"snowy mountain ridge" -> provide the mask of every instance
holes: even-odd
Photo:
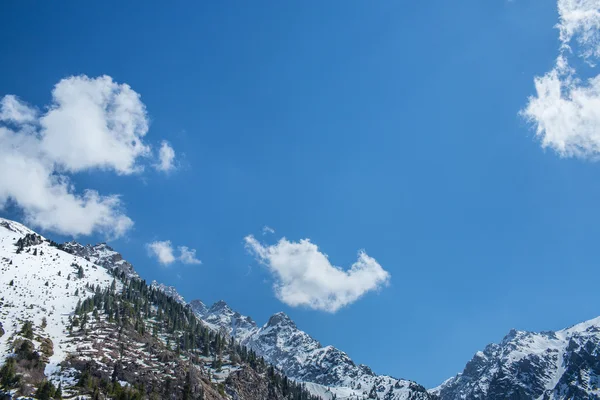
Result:
[[[132,266],[128,261],[124,260],[121,254],[115,251],[105,243],[101,243],[94,245],[89,244],[83,245],[75,241],[72,241],[59,245],[59,248],[69,253],[82,257],[95,264],[110,269],[115,269],[126,274],[129,278],[139,278],[139,276]]]
[[[178,377],[178,391],[184,386],[185,364],[194,361],[198,379],[202,380],[207,399],[284,399],[281,394],[273,395],[264,375],[240,366],[229,354],[221,354],[217,349],[225,343],[217,334],[233,337],[237,343],[253,351],[294,381],[303,383],[304,388],[323,399],[438,400],[460,399],[499,400],[537,399],[542,400],[591,399],[600,400],[600,317],[554,332],[532,332],[512,330],[498,343],[493,343],[475,354],[462,371],[436,388],[428,390],[414,382],[376,374],[368,366],[355,364],[346,353],[332,346],[325,346],[298,327],[286,313],[276,313],[262,326],[219,301],[209,307],[197,299],[187,303],[174,287],[154,282],[146,287],[133,268],[121,255],[105,244],[83,246],[75,242],[58,245],[19,223],[0,218],[0,365],[22,350],[15,347],[30,341],[42,362],[42,376],[75,390],[82,370],[91,362],[104,375],[121,365],[124,386],[139,379],[139,374],[149,374],[145,384],[159,385],[164,381],[163,370]],[[89,301],[106,291],[125,296],[135,288],[158,302],[157,292],[163,293],[173,305],[162,305],[172,311],[175,304],[180,310],[179,318],[158,326],[159,308],[138,308],[149,316],[146,322],[119,326],[110,321],[114,313],[82,312],[80,306],[91,307]],[[172,344],[183,345],[176,326],[179,321],[191,319],[200,321],[211,333],[195,340],[212,344],[207,356],[199,356],[202,347],[191,347],[195,354],[181,357],[171,351]],[[169,333],[143,334],[159,326],[170,329]],[[34,334],[27,333],[25,327],[29,321]],[[127,305],[121,312],[131,313],[134,309]],[[227,388],[228,392],[218,392],[217,385]],[[256,384],[261,387],[260,395],[253,391]],[[252,354],[246,354],[244,360],[252,360]],[[31,394],[35,388],[24,387]],[[130,329],[124,337],[120,331]]]
[[[463,372],[430,391],[442,400],[451,399],[534,399],[547,400],[570,399],[600,399],[600,317],[554,332],[532,332],[511,330],[499,344],[494,343],[487,346],[483,351],[479,351],[467,364]]]
[[[121,256],[106,245],[85,246],[72,242],[64,246],[45,238],[19,223],[0,218],[0,398],[5,399],[145,399],[264,400],[285,400],[290,399],[319,400],[302,386],[288,381],[251,352],[226,340],[204,326],[173,288],[161,284],[147,285]]]
[[[164,293],[170,297],[174,299],[179,303],[182,304],[186,304],[186,303],[183,297],[178,292],[175,287],[171,286],[168,286],[162,283],[159,283],[155,280],[153,280],[150,285],[151,287]]]
[[[346,353],[332,346],[324,346],[305,332],[299,329],[290,317],[281,311],[270,317],[267,323],[260,327],[250,318],[233,310],[222,300],[207,308],[200,300],[195,300],[190,303],[195,313],[210,327],[222,333],[233,337],[242,344],[252,349],[291,378],[298,381],[311,383],[312,391],[322,396],[330,396],[335,394],[338,399],[359,399],[370,395],[392,400],[417,399],[429,399],[433,397],[425,388],[412,381],[377,375],[364,365],[356,365]]]

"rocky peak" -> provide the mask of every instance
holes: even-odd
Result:
[[[259,328],[251,318],[234,311],[223,301],[217,302],[207,309],[200,300],[192,301],[191,307],[206,325],[219,332],[233,337],[240,343],[249,347],[292,379],[303,382],[308,382],[319,394],[328,393],[327,398],[335,394],[340,397],[349,398],[364,398],[368,392],[375,387],[386,400],[429,400],[435,398],[421,386],[413,382],[375,374],[370,368],[364,365],[356,365],[346,353],[332,346],[322,346],[317,340],[298,328],[292,319],[282,311],[271,316],[266,324]]]
[[[168,296],[171,297],[178,302],[182,304],[186,304],[186,303],[183,297],[177,292],[176,288],[172,286],[168,286],[162,283],[159,283],[155,280],[153,280],[150,285],[153,289],[158,290],[164,293]]]
[[[226,302],[222,300],[219,300],[212,305],[209,310],[210,313],[227,312],[233,312]]]
[[[279,312],[271,316],[266,325],[266,327],[277,327],[275,326],[284,327],[289,327],[293,329],[298,329],[293,321],[288,315],[283,312]]]
[[[193,312],[200,317],[204,316],[208,311],[208,307],[200,300],[196,299],[191,301],[190,304],[191,307]]]
[[[60,245],[59,247],[63,250],[75,255],[88,259],[89,261],[106,268],[116,270],[124,273],[129,277],[140,278],[131,264],[122,258],[121,254],[113,250],[110,246],[105,243],[101,243],[94,245],[89,244],[83,245],[73,240]]]
[[[487,345],[483,352],[478,351],[462,372],[430,392],[439,395],[442,400],[461,398],[476,398],[486,400],[532,398],[554,399],[573,398],[600,399],[600,392],[597,388],[600,374],[600,351],[596,350],[600,344],[600,332],[594,319],[566,329],[554,332],[532,332],[511,330],[500,343]]]

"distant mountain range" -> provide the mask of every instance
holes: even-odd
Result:
[[[188,304],[175,288],[154,282],[147,286],[128,261],[106,244],[82,245],[74,241],[62,244],[51,242],[19,223],[0,218],[0,364],[14,357],[23,388],[0,388],[0,394],[39,396],[45,376],[56,387],[61,386],[65,394],[94,396],[92,388],[80,386],[81,379],[89,374],[100,382],[119,382],[120,390],[143,393],[150,398],[160,391],[162,398],[185,398],[190,378],[189,393],[209,399],[308,399],[311,395],[323,399],[439,400],[460,399],[600,399],[600,317],[560,331],[536,333],[512,330],[499,344],[491,344],[474,356],[460,373],[430,391],[412,381],[374,373],[368,366],[355,364],[346,353],[332,346],[325,346],[302,330],[284,313],[273,314],[263,326],[233,310],[223,300],[207,307],[200,299]],[[29,356],[20,359],[20,348],[26,340],[32,342]],[[25,369],[33,363],[27,357],[41,360],[34,369]],[[116,302],[119,319],[115,320],[111,301]],[[170,394],[166,395],[164,385],[172,379]],[[112,387],[99,390],[99,396],[111,393]],[[30,340],[27,333],[29,320],[34,329]],[[90,320],[82,329],[81,319]]]

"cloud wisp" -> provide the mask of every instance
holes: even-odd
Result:
[[[160,171],[167,172],[173,171],[175,168],[175,151],[167,141],[163,141],[159,150],[159,163],[155,164],[155,168]]]
[[[284,238],[274,245],[264,245],[253,236],[249,235],[245,239],[245,244],[248,250],[262,263],[269,269],[275,279],[274,286],[275,294],[280,301],[292,307],[302,306],[317,310],[333,313],[357,300],[367,292],[376,290],[388,284],[390,275],[375,259],[369,256],[363,251],[359,251],[357,260],[348,271],[332,265],[327,256],[319,251],[318,247],[308,239],[304,239],[297,242],[291,242]]]
[[[101,233],[113,238],[124,235],[134,222],[126,215],[119,195],[102,195],[92,189],[76,191],[67,174],[93,170],[100,170],[122,175],[138,174],[144,170],[144,160],[152,158],[152,148],[144,142],[149,126],[146,108],[139,95],[129,85],[116,83],[108,76],[92,78],[83,75],[66,78],[57,83],[53,89],[51,103],[41,112],[13,95],[6,95],[0,101],[0,170],[8,172],[0,174],[0,209],[4,208],[10,201],[21,209],[27,222],[46,230],[73,236]],[[160,165],[173,165],[174,152],[160,149]]]
[[[262,229],[262,234],[265,235],[270,234],[274,234],[275,232],[275,230],[274,229],[270,227],[265,225]]]
[[[170,240],[164,241],[156,241],[146,244],[146,247],[150,256],[156,258],[159,263],[165,266],[170,265],[176,262],[180,262],[184,264],[201,264],[200,260],[196,258],[196,250],[188,248],[187,246],[178,246],[177,249],[180,255],[175,256],[175,251]]]
[[[557,27],[560,33],[560,44],[559,53],[553,69],[544,75],[535,78],[536,94],[530,97],[527,105],[520,113],[534,128],[543,148],[550,148],[562,157],[575,157],[594,160],[600,159],[600,75],[584,79],[580,77],[575,67],[574,58],[582,59],[593,68],[600,57],[600,0],[558,0],[559,21]]]

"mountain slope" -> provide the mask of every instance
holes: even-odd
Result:
[[[441,400],[461,399],[600,399],[600,317],[556,332],[543,332],[539,333],[513,330],[498,344],[490,344],[482,351],[478,352],[466,366],[463,372],[445,382],[430,392],[440,396]]]
[[[147,285],[118,253],[104,245],[85,247],[71,241],[68,245],[58,245],[16,222],[0,219],[0,398],[54,398],[133,399],[278,400],[319,400],[301,386],[289,380],[252,351],[223,337],[204,325],[176,293],[163,285]]]
[[[490,345],[476,354],[461,373],[429,392],[414,382],[375,374],[367,366],[355,364],[346,353],[332,346],[324,346],[301,329],[284,313],[273,314],[263,326],[233,310],[222,300],[209,307],[197,299],[187,304],[175,288],[154,282],[148,286],[123,257],[105,244],[83,246],[75,242],[60,245],[48,240],[21,224],[0,218],[0,365],[0,398],[6,394],[41,398],[60,389],[65,397],[84,396],[88,398],[163,399],[203,398],[207,400],[281,400],[360,399],[401,400],[500,399],[519,400],[600,399],[600,317],[556,332],[530,332],[513,330],[499,343]]]
[[[123,258],[121,254],[115,251],[105,243],[101,243],[94,245],[88,244],[84,246],[75,241],[72,241],[59,245],[59,248],[69,253],[82,257],[95,264],[110,270],[116,270],[124,273],[130,278],[139,278],[132,265]]]
[[[298,328],[292,320],[284,313],[278,313],[272,316],[264,326],[260,327],[250,318],[232,310],[225,302],[219,301],[209,308],[199,300],[195,300],[190,303],[194,311],[205,323],[221,333],[234,337],[238,342],[252,349],[279,369],[286,375],[296,380],[307,383],[307,388],[316,394],[328,398],[335,396],[339,398],[378,398],[390,400],[413,399],[430,399],[434,397],[422,386],[410,381],[375,374],[367,366],[355,364],[346,353],[332,346],[322,346],[317,340]]]
[[[40,333],[43,337],[51,340],[53,344],[53,352],[46,367],[46,374],[53,373],[69,352],[73,351],[73,344],[65,341],[69,316],[75,308],[77,303],[90,295],[85,285],[92,283],[106,289],[114,279],[106,270],[84,259],[69,254],[51,245],[49,241],[17,222],[0,219],[0,291],[1,295],[0,319],[5,333],[0,339],[0,364],[6,358],[10,342],[18,334],[23,322],[27,320],[41,327],[45,318],[46,322]],[[25,242],[21,252],[16,244],[19,239]]]

